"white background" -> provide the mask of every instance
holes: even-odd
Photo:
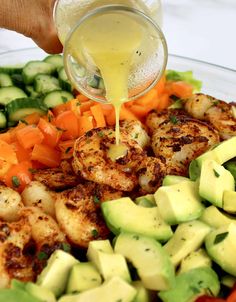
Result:
[[[163,13],[164,17],[163,30],[168,43],[169,53],[180,55],[205,61],[224,66],[236,70],[236,0],[162,0],[163,6]],[[35,46],[31,40],[13,32],[0,30],[0,52],[15,49],[25,48]]]

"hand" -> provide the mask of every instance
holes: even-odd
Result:
[[[0,26],[8,29],[16,31],[28,37],[32,38],[37,45],[44,50],[49,53],[60,53],[62,50],[62,46],[58,38],[55,26],[53,20],[53,8],[56,0],[0,0]]]

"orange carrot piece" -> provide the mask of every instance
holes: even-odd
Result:
[[[80,108],[82,115],[83,113],[84,112],[90,110],[90,107],[96,103],[90,100],[89,100],[87,101],[86,101],[82,103],[81,103]]]
[[[23,148],[27,149],[32,148],[35,144],[39,144],[43,141],[44,137],[43,133],[36,127],[32,125],[28,125],[22,129],[16,131],[16,137],[18,141],[22,146]]]
[[[53,114],[57,117],[58,115],[68,110],[67,105],[67,103],[62,104],[58,105],[52,109]]]
[[[37,161],[48,167],[53,168],[58,167],[61,161],[61,159],[60,152],[46,145],[40,144],[35,144],[34,148],[33,149],[31,159],[35,161]]]
[[[97,127],[104,127],[106,126],[106,122],[104,116],[102,108],[100,104],[96,104],[96,105],[90,107],[90,109],[94,117],[96,124]]]
[[[128,109],[123,105],[122,106],[120,112],[120,120],[126,120],[128,121],[137,120],[137,117]]]
[[[159,101],[157,106],[156,109],[161,110],[166,109],[164,108],[168,108],[168,107],[171,103],[170,99],[168,94],[164,94],[159,97]]]
[[[160,94],[164,93],[166,81],[166,79],[165,75],[161,77],[161,78],[154,88],[157,92],[158,95],[162,95]]]
[[[110,115],[114,110],[114,106],[110,104],[100,104],[103,112],[104,117],[106,117]]]
[[[81,104],[77,99],[73,99],[73,100],[67,102],[67,110],[70,110],[74,112],[76,116],[81,116],[81,112],[80,105]]]
[[[134,104],[128,109],[140,119],[144,118],[150,110],[145,107],[138,104]]]
[[[178,81],[176,82],[172,82],[171,84],[172,94],[175,95],[180,98],[186,98],[192,95],[193,93],[193,86],[188,83],[182,81]]]
[[[18,162],[16,154],[14,149],[12,145],[9,144],[2,140],[0,140],[0,159],[6,161],[11,164],[17,164]]]
[[[53,148],[56,147],[62,135],[62,131],[60,131],[52,124],[45,120],[41,118],[40,119],[38,125],[38,127],[41,131],[43,133],[44,137],[43,143]]]
[[[16,154],[18,162],[28,161],[31,156],[31,151],[28,149],[24,149],[21,144],[17,141],[16,141],[11,144],[11,145],[13,148]]]
[[[81,115],[88,117],[92,117],[93,119],[93,115],[91,111],[91,110],[90,110],[83,112],[83,114]]]
[[[16,135],[17,131],[26,127],[27,125],[25,123],[19,122],[17,126],[9,129],[8,131],[10,134],[11,138],[11,142],[13,142],[17,140]]]
[[[6,185],[18,191],[18,192],[22,192],[24,189],[26,185],[30,183],[32,179],[32,175],[30,171],[30,168],[32,168],[32,166],[31,162],[27,161],[24,161],[20,163],[12,166],[8,171],[4,177],[3,180]]]
[[[11,135],[9,131],[8,132],[2,133],[0,135],[0,140],[4,141],[9,144],[11,143]]]
[[[103,114],[105,115],[105,118],[107,125],[111,126],[115,125],[116,121],[115,110],[113,106],[112,109],[108,115]]]
[[[92,117],[82,116],[78,118],[79,126],[79,136],[81,136],[88,131],[94,128],[93,122],[93,118]]]
[[[135,99],[135,104],[142,105],[140,106],[148,107],[150,103],[152,103],[154,99],[157,99],[157,91],[154,89],[152,89],[147,92],[147,93],[136,100]]]
[[[89,100],[90,99],[86,96],[81,94],[78,94],[76,97],[77,100],[81,102],[81,103]]]
[[[61,159],[67,159],[72,157],[73,156],[73,152],[75,140],[68,140],[66,141],[62,141],[58,144],[58,148],[61,152]]]
[[[62,130],[62,135],[61,139],[64,140],[68,140],[77,138],[79,136],[78,129],[79,124],[78,123],[78,119],[76,115],[71,111],[68,110],[68,111],[63,112],[56,117],[55,124],[58,128]]]
[[[35,112],[36,113],[33,113],[27,116],[23,119],[26,123],[30,125],[35,124],[37,124],[38,123],[41,116],[39,113]]]

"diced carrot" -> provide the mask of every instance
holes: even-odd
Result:
[[[128,109],[123,105],[121,106],[120,115],[120,120],[126,120],[128,121],[137,120],[137,117]]]
[[[233,289],[228,297],[227,296],[226,302],[236,302],[236,289],[235,284],[233,288]]]
[[[11,138],[11,142],[13,142],[17,140],[16,135],[17,131],[26,127],[27,125],[25,123],[19,122],[17,126],[13,128],[11,128],[7,131],[10,133]]]
[[[66,141],[62,141],[58,144],[58,148],[61,152],[61,159],[67,159],[72,157],[73,156],[73,152],[75,140],[68,140]]]
[[[52,148],[56,147],[62,135],[62,131],[60,131],[52,124],[48,122],[41,118],[40,119],[38,125],[38,127],[42,132],[44,136],[43,144],[44,143]]]
[[[135,114],[135,116],[136,116],[140,119],[144,118],[150,110],[147,108],[138,104],[133,104],[129,109],[131,112]]]
[[[94,117],[96,124],[97,127],[104,127],[106,126],[106,122],[104,116],[102,108],[100,104],[96,104],[96,105],[90,107],[90,109]]]
[[[113,111],[114,113],[114,106],[110,104],[100,104],[103,112],[104,117],[105,117],[109,116]]]
[[[90,110],[90,107],[96,103],[90,100],[87,101],[86,101],[82,103],[81,104],[80,106],[81,114],[86,111]]]
[[[93,118],[92,117],[82,116],[78,118],[79,124],[79,136],[81,136],[88,131],[94,128],[93,122]]]
[[[108,115],[106,115],[104,114],[106,122],[109,126],[111,126],[115,125],[116,121],[115,111],[114,106]]]
[[[161,110],[166,109],[164,108],[168,108],[168,107],[171,103],[170,99],[168,94],[164,94],[159,97],[159,101],[156,109]]]
[[[22,146],[23,148],[27,149],[32,148],[35,144],[39,144],[43,141],[44,137],[43,133],[36,127],[32,125],[28,125],[22,129],[16,131],[16,137],[19,142]]]
[[[11,135],[9,131],[8,132],[2,133],[0,135],[0,140],[5,141],[5,142],[10,144],[11,142]]]
[[[12,166],[8,171],[4,177],[3,180],[6,185],[20,192],[22,192],[24,189],[26,185],[30,183],[32,179],[32,175],[30,171],[30,168],[32,168],[32,166],[31,162],[27,161],[24,161],[20,163]]]
[[[155,89],[151,89],[151,90],[147,92],[147,93],[136,100],[135,99],[135,104],[136,104],[146,107],[150,106],[150,103],[152,103],[154,99],[157,99],[157,91]]]
[[[176,81],[178,82],[172,82],[171,84],[172,94],[175,95],[180,98],[186,98],[192,95],[193,93],[193,89],[192,85],[189,84],[185,82],[181,81]]]
[[[158,95],[160,95],[164,92],[165,88],[166,80],[165,74],[164,76],[162,76],[160,80],[158,82],[154,88],[157,92]]]
[[[64,140],[68,140],[77,138],[79,135],[78,127],[79,128],[78,120],[80,117],[76,118],[78,117],[71,111],[65,111],[57,116],[55,121],[55,125],[60,129],[64,132],[63,133],[61,139]]]
[[[67,105],[67,103],[63,103],[63,104],[58,105],[52,109],[53,114],[57,117],[58,115],[68,110]]]
[[[86,96],[81,94],[78,94],[76,97],[77,100],[81,102],[81,103],[89,100],[90,99]]]
[[[37,170],[49,168],[47,166],[37,161],[31,160],[32,165],[32,169]]]
[[[92,110],[88,110],[88,111],[83,112],[83,116],[90,117],[94,118],[93,117],[93,115],[91,111]]]
[[[50,110],[48,110],[47,115],[40,118],[44,118],[45,116],[45,120],[51,123],[53,123],[55,119],[55,117],[52,111]]]
[[[41,116],[39,113],[35,112],[36,113],[33,113],[25,117],[23,120],[29,125],[35,124],[36,125],[38,123]]]
[[[31,159],[40,163],[41,163],[46,166],[51,168],[58,167],[60,163],[61,159],[60,152],[48,146],[41,144],[36,144],[33,149]]]
[[[10,163],[11,164],[17,164],[18,162],[16,154],[14,149],[12,145],[9,144],[4,141],[0,140],[0,159],[2,159]]]
[[[128,109],[129,108],[133,105],[135,101],[133,100],[134,101],[129,101],[125,103],[125,105]]]
[[[204,295],[199,297],[194,301],[197,302],[225,302],[227,301],[221,298],[211,297],[213,296],[211,296]]]
[[[80,103],[77,99],[73,99],[73,100],[67,102],[67,109],[70,110],[75,113],[76,116],[80,116],[81,114]]]
[[[16,154],[17,158],[19,162],[26,161],[28,161],[31,156],[31,151],[28,149],[24,149],[21,144],[17,141],[16,141],[11,144]]]

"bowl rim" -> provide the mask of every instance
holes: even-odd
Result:
[[[210,67],[212,67],[235,73],[236,73],[236,69],[231,68],[223,66],[218,64],[212,63],[202,60],[185,56],[169,53],[168,56],[168,57],[185,60],[191,62],[207,65]],[[37,47],[29,47],[27,48],[17,49],[0,52],[0,56],[6,55],[9,54],[19,53],[27,51],[35,51],[37,50],[42,52],[42,54],[45,53],[45,55],[51,55],[45,52],[41,49]],[[168,67],[168,62],[167,65]]]

